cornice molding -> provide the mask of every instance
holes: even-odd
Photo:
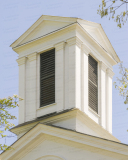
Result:
[[[83,112],[82,112],[79,110],[78,109],[77,114],[76,120],[79,119],[83,124],[91,129],[97,134],[99,135],[99,137],[111,140],[117,142],[121,142],[119,140],[106,130],[94,121]],[[100,117],[99,115],[95,115],[95,116]]]
[[[86,53],[86,55],[90,55],[88,54],[92,51],[84,44],[82,44],[81,48],[84,53]]]
[[[21,44],[11,48],[13,49],[13,50],[18,53],[17,51],[20,51],[22,47],[23,48],[25,47],[23,46],[29,45],[33,45],[34,42],[36,44],[43,41],[42,40],[46,41],[45,40],[45,39],[50,40],[53,36],[54,38],[55,34],[60,35],[66,33],[67,33],[67,30],[69,33],[70,29],[72,32],[73,29],[77,29],[76,28],[77,23],[74,23],[70,25],[65,27],[65,28],[60,29],[58,32],[58,30],[54,32],[44,35],[35,39],[32,39],[32,40]]]
[[[110,78],[113,78],[114,74],[114,72],[110,69],[108,67],[107,71],[107,75],[108,74]]]
[[[65,44],[65,42],[61,42],[59,43],[58,43],[54,45],[56,50],[57,51],[58,51],[64,48]]]
[[[17,127],[19,128],[14,128],[10,129],[10,131],[17,135],[21,134],[21,133],[25,132],[25,133],[32,128],[38,123],[40,123],[38,122],[46,124],[49,123],[47,124],[51,123],[56,122],[63,119],[67,118],[71,117],[69,118],[76,116],[77,112],[78,109],[74,109],[74,110],[69,111],[66,113],[65,113],[51,117],[44,119],[34,122],[32,122],[29,124],[27,124],[23,126]]]
[[[16,60],[18,64],[18,66],[25,64],[26,60],[26,57],[21,57],[23,58],[20,58]]]
[[[36,60],[37,58],[37,52],[35,52],[27,56],[30,62]]]
[[[88,145],[88,147],[96,147],[100,149],[101,152],[104,148],[105,151],[109,151],[112,153],[122,154],[128,156],[128,146],[119,142],[117,142],[105,139],[98,137],[80,133],[73,131],[51,126],[48,126],[40,123],[33,128],[12,145],[12,147],[16,150],[8,150],[5,152],[1,154],[1,158],[4,159],[19,159],[21,158],[32,151],[33,149],[34,148],[40,145],[45,140],[53,140],[58,142],[62,141],[61,142],[69,146],[70,145],[72,145],[77,148],[80,147],[81,149],[82,145],[84,147]]]
[[[107,66],[101,61],[100,64],[101,68],[105,73],[107,69]]]
[[[77,44],[76,45],[80,48],[82,47],[80,46],[84,43],[77,37],[72,37],[74,38],[71,38],[65,41],[67,42],[69,46]]]
[[[46,41],[44,40],[46,39],[43,39],[47,37],[50,41],[52,35],[57,34],[61,34],[65,32],[67,33],[68,30],[68,33],[70,29],[71,30],[76,29],[76,27],[78,28],[83,32],[85,33],[83,34],[87,34],[87,32],[85,32],[84,28],[80,25],[77,24],[79,23],[74,23],[66,27],[59,30],[60,31],[53,32],[43,36],[36,39],[34,39],[25,43],[18,45],[17,43],[14,47],[14,45],[15,44],[11,45],[13,50],[19,54],[22,50],[23,48],[24,50],[24,46],[33,45],[33,41],[35,43],[34,45],[39,43],[39,39],[42,43],[42,40]],[[117,60],[119,62],[120,61],[117,55],[114,56],[113,54],[113,56],[116,58],[116,61],[115,61],[111,55],[109,54],[108,56],[108,54],[97,42],[93,40],[95,42],[96,46],[100,46],[98,47],[102,48],[102,52],[107,55],[108,58],[109,56],[109,60],[111,57],[111,60],[113,64],[114,65],[118,63],[116,62]],[[87,36],[90,36],[91,40],[93,38],[89,35]]]

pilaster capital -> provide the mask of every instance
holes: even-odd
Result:
[[[54,45],[56,50],[57,51],[63,49],[65,45],[65,42],[62,42],[58,43]]]
[[[84,44],[82,44],[81,48],[84,53],[86,53],[86,55],[90,55],[88,54],[92,51]]]
[[[114,73],[111,69],[107,68],[107,73],[110,78],[113,78],[114,74]]]
[[[100,65],[101,68],[105,73],[107,69],[107,67],[101,60]]]
[[[36,60],[37,58],[37,52],[35,52],[33,53],[28,55],[28,59],[30,62]]]
[[[16,60],[18,64],[18,66],[25,64],[26,58],[27,57],[24,57],[20,58]]]
[[[77,37],[72,37],[74,38],[71,38],[65,41],[67,42],[69,46],[74,45],[76,44],[80,49],[83,42]]]

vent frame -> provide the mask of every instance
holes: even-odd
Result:
[[[88,105],[97,115],[98,113],[98,87],[99,89],[98,84],[98,62],[93,56],[89,55],[88,58]]]
[[[49,50],[40,54],[40,103],[39,107],[41,108],[55,103],[55,48],[50,50]],[[50,85],[48,83],[49,80]],[[51,85],[51,87],[49,86]]]

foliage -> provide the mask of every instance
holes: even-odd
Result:
[[[18,104],[18,100],[23,100],[16,95],[14,95],[11,97],[0,99],[0,138],[6,137],[8,135],[5,135],[5,131],[9,129],[15,125],[12,123],[10,123],[10,120],[12,120],[16,119],[16,117],[10,114],[9,111],[11,109],[19,106]],[[4,144],[5,145],[0,144],[0,150],[6,150],[8,148],[9,150],[9,147],[8,146]]]
[[[119,94],[125,98],[124,103],[124,104],[128,104],[128,68],[123,67],[122,61],[119,66],[119,71],[120,69],[119,73],[121,74],[121,78],[117,78],[117,82],[114,82],[115,88],[119,90]]]
[[[117,26],[120,28],[122,27],[122,23],[124,26],[124,24],[127,20],[128,16],[128,12],[127,8],[128,0],[102,0],[102,4],[100,5],[99,6],[99,10],[98,8],[97,13],[102,17],[100,18],[105,17],[108,15],[109,15],[109,19],[112,19],[110,18],[114,19],[115,22],[117,22]],[[124,8],[121,10],[120,10],[122,6],[126,7]],[[117,12],[118,9],[118,14]]]

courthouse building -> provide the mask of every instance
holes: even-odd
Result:
[[[51,16],[42,15],[32,26],[13,43],[11,45],[12,49],[20,56],[17,60],[19,67],[19,96],[24,99],[20,101],[19,114],[19,124],[10,130],[18,136],[17,141],[12,144],[12,149],[4,152],[0,155],[0,160],[128,160],[128,145],[121,143],[117,138],[112,135],[112,90],[113,66],[120,62],[120,60],[112,46],[101,25],[78,18]]]

